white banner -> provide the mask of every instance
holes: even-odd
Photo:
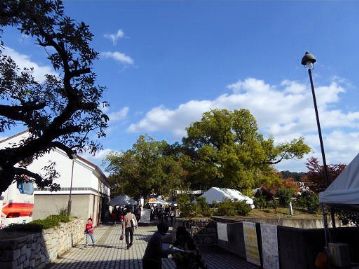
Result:
[[[227,224],[225,223],[221,223],[217,222],[217,229],[218,239],[221,240],[225,241],[229,242],[228,241]]]
[[[250,262],[259,266],[261,266],[260,257],[258,246],[257,236],[256,227],[255,223],[247,222],[243,222],[244,241],[245,243],[246,258],[248,262]]]
[[[277,231],[277,227],[276,225],[266,224],[262,224],[261,222],[260,226],[261,230],[262,244],[263,269],[279,269],[279,261],[278,246]]]

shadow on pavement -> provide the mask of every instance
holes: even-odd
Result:
[[[208,247],[202,247],[200,248],[200,252],[202,257],[209,269],[223,268],[230,269],[256,269],[260,268],[255,265],[251,264],[235,255],[224,250],[216,246],[210,246]]]
[[[81,245],[77,245],[72,248],[74,249],[78,249],[85,250],[93,248],[102,248],[113,249],[124,250],[127,248],[123,247],[115,246],[100,244],[96,244],[95,246],[89,245],[90,246]]]
[[[45,268],[50,269],[78,269],[82,268],[91,269],[95,269],[99,268],[104,269],[126,268],[137,269],[141,269],[142,267],[142,262],[140,259],[124,260],[112,260],[90,261],[78,261],[71,259],[66,258],[62,258],[61,260],[61,264],[54,263],[50,264]],[[164,269],[168,269],[170,268],[166,268]]]

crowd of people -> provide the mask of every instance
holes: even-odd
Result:
[[[151,210],[150,219],[152,221],[164,222],[172,226],[173,226],[176,215],[176,207],[174,206],[158,204],[147,204],[146,207]]]
[[[151,218],[157,222],[157,231],[153,234],[148,242],[143,258],[143,269],[162,269],[162,258],[166,258],[170,255],[172,255],[177,269],[205,269],[206,267],[196,246],[192,237],[185,227],[177,227],[176,232],[176,239],[172,243],[171,247],[165,247],[169,245],[164,243],[163,241],[165,237],[169,238],[168,236],[169,224],[173,225],[175,214],[175,207],[169,207],[155,206],[151,207]],[[127,206],[125,207],[115,207],[111,213],[111,217],[114,223],[119,223],[121,228],[121,233],[120,240],[125,240],[127,249],[132,248],[134,231],[138,226],[138,222],[140,218],[140,207]],[[85,225],[86,244],[84,245],[88,246],[90,242],[95,246],[94,228],[90,217]]]

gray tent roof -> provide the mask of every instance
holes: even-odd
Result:
[[[329,186],[326,190],[320,193],[319,196],[320,203],[331,204],[354,205],[359,205],[359,153],[351,162],[342,172]]]
[[[127,195],[118,195],[120,196],[116,196],[110,200],[110,205],[113,206],[121,206],[132,205],[136,205],[137,203],[136,201]]]

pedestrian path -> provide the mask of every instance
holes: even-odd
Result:
[[[135,230],[133,246],[127,251],[125,241],[120,239],[121,229],[118,224],[113,226],[100,226],[95,230],[96,246],[85,247],[83,243],[75,247],[54,263],[50,269],[93,269],[97,268],[108,269],[142,269],[142,258],[149,239],[156,229],[154,226],[140,227]],[[233,255],[217,249],[215,251],[209,248],[203,251],[202,255],[209,269],[255,269],[256,267],[247,263]],[[163,269],[175,269],[175,265],[171,259],[163,259]]]

